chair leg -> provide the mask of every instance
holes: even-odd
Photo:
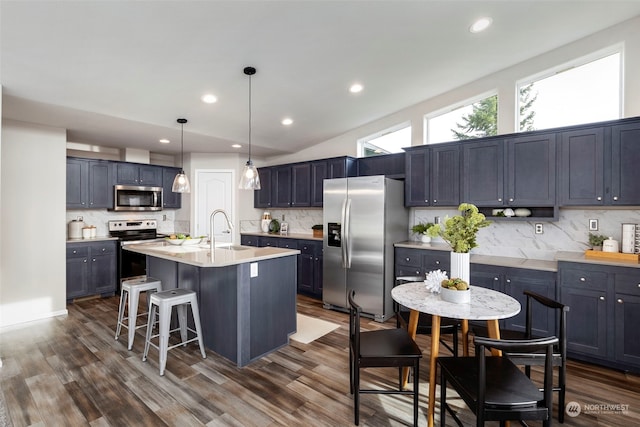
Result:
[[[115,341],[116,339],[117,341],[121,331],[121,326],[124,318],[125,304],[129,294],[126,290],[122,289],[121,292],[120,300],[119,304],[118,321],[115,334]]]
[[[564,364],[559,368],[559,380],[558,415],[558,420],[560,423],[564,423],[565,405],[566,380],[566,368]]]
[[[148,313],[148,319],[145,339],[145,343],[142,361],[146,361],[148,354],[150,343],[153,328],[155,324],[156,306],[152,305]]]
[[[455,326],[454,331],[452,336],[453,342],[453,356],[456,357],[458,356],[458,328],[459,327]]]
[[[191,304],[192,313],[194,320],[194,324],[196,332],[198,336],[198,342],[200,349],[202,357],[206,359],[206,354],[203,341],[203,337],[201,329],[201,325],[199,313],[199,309],[196,300],[196,302]]]
[[[172,310],[171,307],[166,304],[161,304],[160,309],[159,344],[159,366],[160,376],[164,375],[167,359],[169,337],[170,333],[170,328],[171,314]]]
[[[139,292],[136,290],[131,290],[134,292],[129,292],[128,299],[128,350],[131,350],[132,348],[135,335],[138,311],[139,296]]]
[[[359,366],[354,366],[354,382],[353,386],[354,390],[354,424],[359,426],[359,393],[360,381],[359,370],[360,370]]]
[[[414,415],[414,426],[418,426],[418,417],[419,395],[419,361],[417,358],[414,367],[414,381],[413,385],[414,389],[414,409],[413,407]],[[400,378],[402,378],[402,374],[400,374]],[[399,370],[402,372],[402,369]]]

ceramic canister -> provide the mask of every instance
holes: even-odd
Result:
[[[615,240],[610,237],[609,238],[603,241],[603,246],[602,248],[603,252],[619,252],[619,248],[618,241]]]
[[[636,234],[637,224],[632,224],[627,223],[622,225],[622,242],[621,251],[624,253],[634,253],[635,251]]]

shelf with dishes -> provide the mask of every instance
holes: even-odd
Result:
[[[485,215],[489,220],[500,221],[558,221],[558,208],[554,206],[548,206],[546,207],[478,207],[479,211]]]

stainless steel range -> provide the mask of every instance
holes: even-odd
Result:
[[[156,240],[161,240],[164,236],[157,233],[157,221],[153,219],[143,219],[141,220],[116,220],[108,221],[109,232],[111,237],[117,237],[120,241],[119,259],[118,266],[120,280],[131,277],[146,275],[146,256],[122,249],[128,245]]]

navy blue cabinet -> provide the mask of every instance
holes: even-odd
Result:
[[[164,167],[162,170],[163,203],[163,208],[181,208],[181,204],[182,194],[178,193],[172,192],[172,188],[175,177],[181,170],[180,168]]]
[[[457,142],[450,144],[439,144],[434,146],[412,147],[406,149],[405,160],[405,206],[458,206],[460,202],[460,146]]]
[[[117,248],[118,242],[114,240],[107,241],[68,243],[66,252],[67,292],[66,300],[99,294],[104,295],[111,295],[115,293],[117,288]]]
[[[268,167],[264,167],[262,168],[258,168],[258,172],[260,180],[261,186],[261,190],[254,190],[254,208],[268,208],[272,207],[272,168]]]
[[[603,205],[605,201],[604,164],[605,131],[602,126],[564,132],[560,133],[559,185],[559,206],[579,205],[577,206]]]
[[[311,206],[311,163],[299,163],[291,166],[291,200],[290,207],[307,207]]]
[[[640,372],[640,331],[637,326],[640,321],[640,269],[633,267],[623,267],[588,263],[566,262],[558,262],[560,300],[571,307],[567,319],[567,349],[570,357],[619,369]]]
[[[113,203],[112,164],[107,161],[76,158],[67,158],[66,193],[67,198],[66,203],[67,209],[104,209],[113,207]]]
[[[116,162],[115,165],[116,184],[121,185],[159,186],[162,186],[162,167],[159,166],[133,163],[123,162]]]
[[[404,178],[405,174],[405,154],[403,151],[402,153],[398,153],[358,158],[357,163],[357,176],[365,176],[384,175],[390,178]]]

